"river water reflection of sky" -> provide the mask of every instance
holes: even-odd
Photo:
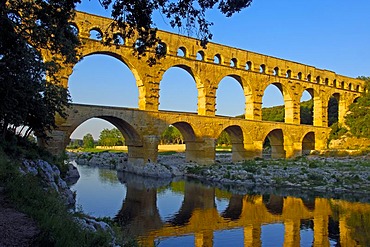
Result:
[[[123,236],[138,239],[143,246],[234,246],[359,246],[366,246],[370,240],[370,203],[356,203],[333,199],[315,198],[310,200],[287,196],[271,195],[240,195],[201,184],[200,182],[179,180],[178,181],[150,179],[130,174],[118,173],[113,170],[83,166],[78,166],[81,177],[71,188],[77,195],[77,208],[90,215],[97,217],[111,217],[121,224]]]

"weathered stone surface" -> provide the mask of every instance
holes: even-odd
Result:
[[[39,176],[43,181],[46,189],[52,189],[58,192],[67,205],[71,206],[75,204],[75,196],[73,192],[69,188],[64,180],[60,176],[60,172],[58,168],[54,165],[42,160],[32,161],[34,160],[24,160],[20,168],[20,172],[24,174],[30,173],[34,176]]]

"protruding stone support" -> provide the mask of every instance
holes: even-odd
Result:
[[[262,157],[262,147],[261,150],[256,149],[256,148],[253,143],[232,143],[232,161],[235,162],[252,159],[258,157]]]
[[[338,123],[343,124],[344,124],[345,118],[344,118],[346,114],[348,109],[346,100],[341,96],[338,101],[339,101],[338,104]]]
[[[70,140],[69,136],[66,135],[68,134],[64,131],[58,130],[52,130],[48,135],[48,139],[42,138],[37,138],[38,144],[39,146],[44,148],[52,154],[57,156],[62,154],[64,151]]]
[[[213,231],[201,231],[203,232],[195,233],[195,247],[212,247],[213,245]]]
[[[147,136],[143,136],[143,146],[132,146],[128,145],[128,162],[129,162],[134,165],[144,165],[149,162],[157,162],[158,152],[159,137],[154,135],[145,135]]]
[[[215,161],[215,147],[216,139],[214,138],[207,138],[207,137],[200,140],[192,141],[187,141],[186,144],[186,160],[196,162],[196,163],[205,165],[214,163]]]
[[[285,158],[293,158],[298,157],[302,155],[302,143],[300,142],[289,143],[286,141],[284,141]]]
[[[138,87],[139,91],[139,100],[138,105],[139,103],[139,109],[142,110],[158,111],[159,103],[159,82],[153,81],[152,80],[145,83],[144,83]]]
[[[288,100],[286,101],[285,102],[285,123],[300,124],[300,104],[297,102],[293,100]]]
[[[313,99],[314,103],[313,116],[313,125],[316,126],[324,126],[325,122],[326,122],[325,118],[327,115],[327,103],[325,109],[323,107],[323,103],[320,97],[316,96]]]
[[[297,220],[286,220],[284,223],[285,230],[284,239],[284,247],[291,247],[300,246],[300,221],[299,219]]]
[[[315,216],[313,222],[314,220],[314,242],[313,246],[316,247],[320,246],[321,247],[326,247],[330,246],[328,235],[328,216]]]
[[[211,90],[207,90],[203,87],[199,87],[201,88],[198,88],[198,115],[213,116],[215,116],[215,111],[216,111],[215,107],[216,103],[216,94],[215,89]]]
[[[244,246],[247,247],[260,247],[262,243],[261,242],[261,226],[259,225],[248,225],[244,227]]]
[[[262,102],[255,102],[257,101],[247,102],[246,100],[245,115],[245,119],[252,120],[262,120]]]

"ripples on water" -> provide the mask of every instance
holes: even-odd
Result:
[[[137,238],[143,246],[213,246],[291,246],[355,246],[359,244],[366,247],[370,240],[370,203],[356,203],[333,199],[313,198],[309,200],[303,200],[299,198],[273,195],[239,195],[204,185],[199,182],[193,181],[145,178],[131,174],[118,173],[113,170],[84,166],[77,166],[81,176],[79,180],[70,188],[77,193],[77,209],[96,217],[112,217],[122,226],[122,233],[125,238]]]

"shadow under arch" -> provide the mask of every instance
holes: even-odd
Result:
[[[312,132],[307,132],[309,133],[305,134],[302,140],[302,155],[308,155],[313,150],[315,150],[315,134],[312,130]]]
[[[268,139],[271,150],[270,149],[271,158],[286,158],[286,152],[284,148],[284,135],[282,129],[273,129],[275,130],[271,130],[266,136],[264,140],[266,141]]]
[[[274,85],[281,93],[283,97],[284,103],[284,121],[282,122],[289,123],[293,123],[294,121],[294,105],[293,98],[290,91],[288,89],[285,85],[279,82],[273,82],[269,84],[264,88],[263,89],[263,95],[265,95],[265,92],[268,86],[269,87],[270,85]]]
[[[222,132],[223,131],[224,131],[229,135],[232,147],[232,161],[235,162],[240,161],[245,159],[245,153],[246,151],[244,147],[244,135],[243,131],[241,127],[237,125],[231,125],[222,130],[219,131],[221,132],[217,135],[220,136]]]

